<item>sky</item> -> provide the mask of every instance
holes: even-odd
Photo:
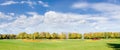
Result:
[[[12,33],[16,34],[20,32],[25,32],[29,33],[38,32],[59,32],[57,33],[64,32],[78,32],[82,33],[89,32],[119,32],[120,30],[120,0],[0,0],[0,33]]]

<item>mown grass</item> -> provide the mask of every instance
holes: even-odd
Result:
[[[30,42],[22,40],[0,40],[0,50],[111,50],[115,49],[110,47],[106,44],[109,43],[113,43],[120,44],[120,40],[118,39],[103,39],[101,40],[41,40],[38,42],[35,41],[34,43],[34,41]]]

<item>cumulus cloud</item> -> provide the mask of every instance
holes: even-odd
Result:
[[[66,13],[66,14],[52,11],[47,12],[45,13],[45,17],[44,22],[47,23],[52,23],[50,24],[55,23],[68,24],[76,24],[76,22],[81,24],[87,22],[83,19],[87,18],[88,15],[81,15],[69,13]],[[73,18],[73,16],[74,16],[74,17]]]
[[[10,13],[6,14],[2,12],[0,12],[0,24],[5,23],[3,22],[8,22],[14,19],[12,14]]]
[[[28,15],[31,15],[29,16],[22,14],[24,15],[19,15],[19,17],[18,17],[13,21],[9,23],[0,24],[1,27],[0,27],[3,32],[5,31],[3,30],[7,30],[7,32],[18,32],[16,33],[23,31],[30,32],[41,31],[45,31],[54,32],[54,30],[57,32],[62,32],[63,30],[63,32],[67,31],[66,32],[72,31],[76,32],[74,31],[82,31],[80,30],[84,31],[88,29],[91,29],[94,25],[95,29],[100,29],[100,27],[98,25],[103,23],[100,21],[108,21],[108,19],[104,17],[93,17],[90,15],[75,14],[73,13],[64,13],[52,11],[49,11],[47,12],[43,15],[39,15],[38,13],[34,12],[27,12]],[[94,23],[93,21],[94,19]],[[90,22],[91,21],[93,22]]]
[[[19,17],[18,17],[13,21],[9,23],[0,24],[1,27],[0,28],[4,33],[4,30],[7,30],[7,32],[19,32],[24,31],[28,32],[26,31],[34,32],[38,30],[39,31],[52,31],[56,29],[57,27],[59,32],[60,30],[61,32],[67,30],[67,25],[69,25],[69,27],[74,26],[74,24],[78,24],[76,23],[82,24],[86,22],[86,21],[82,19],[86,17],[81,17],[85,15],[81,15],[73,14],[73,15],[68,13],[68,14],[61,13],[53,11],[48,11],[50,12],[47,12],[43,15],[39,15],[38,13],[34,12],[28,12],[27,14],[31,16],[23,15],[19,15]],[[76,17],[71,17],[74,16]],[[13,30],[15,31],[12,31]]]
[[[9,32],[9,33],[12,32],[12,33],[16,33],[17,32],[17,33],[22,31],[25,31],[25,29],[28,29],[28,28],[33,28],[33,29],[37,28],[38,25],[41,23],[41,24],[43,19],[42,19],[43,17],[42,15],[36,14],[34,12],[31,12],[29,13],[30,16],[26,16],[26,15],[19,15],[19,17],[16,18],[15,20],[8,23],[3,23],[3,24],[0,24],[0,30],[3,30],[3,32],[7,32],[7,33]],[[7,30],[7,31],[4,31]],[[36,27],[35,26],[36,26]],[[34,27],[35,27],[35,28]],[[14,30],[14,31],[13,31]],[[34,31],[34,30],[33,31]],[[27,32],[27,31],[26,32]]]
[[[111,27],[107,27],[111,25],[111,24],[115,24],[114,25],[114,27],[118,25],[120,25],[118,22],[116,25],[115,21],[116,22],[120,21],[120,14],[119,16],[120,12],[119,14],[120,9],[120,5],[113,3],[103,3],[105,2],[97,3],[88,3],[84,2],[86,3],[81,2],[83,3],[78,2],[76,3],[74,3],[71,7],[75,9],[86,9],[90,8],[96,11],[101,12],[99,15],[94,15],[96,16],[92,15],[94,16],[90,18],[86,18],[89,20],[89,19],[93,21],[98,21],[96,22],[95,22],[91,25],[93,26],[97,29],[98,29],[104,26],[106,27],[104,29],[112,28]],[[103,25],[101,26],[101,24],[105,24]],[[110,1],[111,1],[112,0],[110,0]],[[115,1],[116,1],[117,0],[115,0]],[[107,25],[107,26],[106,26],[106,25]],[[112,26],[113,26],[113,25],[112,25]]]
[[[70,13],[66,13],[54,11],[49,11],[44,13],[44,15],[40,15],[39,13],[35,12],[29,12],[25,13],[28,15],[22,14],[16,16],[19,16],[15,18],[15,14],[16,13],[6,13],[0,12],[0,32],[3,33],[16,33],[24,31],[32,33],[30,32],[42,31],[53,32],[57,31],[55,32],[73,32],[71,31],[76,32],[74,31],[79,32],[84,32],[101,31],[119,31],[120,19],[120,14],[119,16],[120,12],[119,13],[120,9],[120,5],[109,3],[94,3],[80,2],[82,3],[76,2],[78,3],[73,4],[71,7],[78,10],[81,9],[87,9],[89,8],[94,10],[97,11],[102,12],[99,14],[82,14]],[[26,1],[21,1],[20,4],[29,4],[31,6],[38,4],[36,2]],[[37,2],[41,5],[43,5],[44,7],[48,7],[50,6],[45,3],[41,1]],[[7,19],[11,19],[13,21],[11,21]],[[14,17],[15,19],[13,20]]]

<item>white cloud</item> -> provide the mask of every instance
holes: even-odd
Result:
[[[95,16],[93,15],[93,17],[87,18],[89,20],[90,19],[90,20],[95,20],[95,21],[98,21],[97,23],[94,24],[92,24],[94,26],[95,25],[95,26],[99,26],[99,25],[104,23],[106,25],[106,22],[107,24],[110,23],[112,21],[113,24],[116,24],[114,22],[120,21],[120,15],[119,15],[120,14],[119,11],[120,11],[120,5],[114,3],[87,3],[85,2],[85,3],[79,3],[79,2],[73,4],[71,7],[75,9],[87,9],[87,8],[90,8],[97,11],[102,13],[98,15],[95,15]],[[113,0],[110,0],[110,1],[113,1]],[[116,1],[115,2],[116,2]],[[113,20],[113,21],[112,20]],[[115,21],[114,21],[115,20]],[[97,27],[98,28],[98,27]]]
[[[23,28],[30,27],[40,24],[42,22],[42,18],[44,18],[40,15],[36,14],[30,14],[33,15],[28,17],[25,15],[19,15],[21,16],[17,18],[12,24],[14,26]]]
[[[27,14],[32,15],[38,15],[38,13],[34,12],[27,12]]]
[[[2,30],[2,32],[6,32],[3,30],[7,30],[8,33],[13,32],[14,34],[14,32],[16,33],[24,31],[28,32],[32,33],[30,32],[42,31],[55,32],[53,31],[60,32],[73,32],[71,31],[76,32],[74,31],[80,32],[84,32],[88,31],[86,32],[99,31],[109,31],[110,28],[112,31],[112,27],[113,29],[117,29],[120,28],[120,26],[119,28],[120,22],[119,24],[120,20],[116,21],[111,21],[109,20],[113,18],[111,18],[103,15],[92,15],[88,14],[90,15],[84,14],[86,15],[71,13],[66,13],[51,11],[49,11],[47,12],[43,15],[41,15],[35,12],[27,12],[27,15],[19,15],[19,17],[18,17],[13,21],[9,23],[6,23],[0,24],[0,30]],[[115,15],[117,16],[116,12],[114,15],[115,17]],[[108,14],[113,15],[113,14],[108,13]],[[6,15],[5,13],[4,15]],[[111,17],[113,17],[112,15]],[[27,16],[28,15],[30,16]]]
[[[27,4],[32,8],[34,8],[34,5],[38,4],[37,3],[29,0],[27,1],[22,1],[19,3],[23,4]]]
[[[5,2],[0,4],[0,5],[4,6],[8,5],[17,4],[19,2],[11,1],[7,1]]]
[[[4,24],[0,24],[0,28],[4,28],[8,27],[9,24],[2,23]]]
[[[83,19],[87,18],[87,16],[83,15],[74,14],[70,13],[64,13],[66,14],[57,12],[51,11],[50,11],[45,13],[45,17],[44,22],[46,23],[50,23],[50,24],[54,23],[55,25],[55,23],[68,24],[76,24],[76,22],[80,24],[87,22]],[[74,16],[74,17],[73,18],[73,16]]]
[[[48,11],[50,12],[47,12],[43,15],[39,15],[38,13],[34,12],[28,12],[27,14],[31,16],[22,15],[18,15],[20,16],[18,17],[13,21],[9,23],[0,24],[1,27],[0,27],[3,32],[5,31],[3,30],[7,30],[7,32],[18,32],[16,33],[23,31],[29,32],[27,31],[31,32],[40,31],[47,31],[51,32],[58,28],[58,30],[55,30],[59,32],[59,31],[63,32],[61,31],[68,31],[69,30],[70,32],[69,28],[68,30],[66,29],[72,26],[76,26],[75,27],[71,27],[74,29],[70,29],[72,30],[70,31],[75,31],[77,25],[81,24],[79,25],[81,25],[87,22],[86,21],[86,20],[83,19],[87,17],[86,15],[82,15],[69,13],[63,13],[52,11]],[[13,30],[15,31],[12,31]]]
[[[8,23],[6,23],[0,24],[0,30],[3,32],[10,33],[10,32],[14,33],[18,32],[16,33],[23,31],[24,31],[28,32],[24,29],[33,28],[33,29],[37,28],[37,27],[41,22],[42,24],[43,18],[42,20],[43,16],[38,14],[37,14],[33,12],[29,12],[29,15],[31,16],[22,15],[18,15],[20,16],[15,19],[15,20]],[[32,32],[35,31],[34,29]]]
[[[88,8],[90,5],[88,3],[84,2],[85,3],[81,2],[79,2],[74,4],[73,3],[72,8],[80,9],[78,8]]]
[[[92,4],[91,7],[92,8],[98,11],[107,12],[114,12],[120,10],[120,5],[113,4],[107,3],[94,3],[96,4]]]
[[[17,15],[20,16],[15,19],[15,20],[8,23],[1,23],[0,26],[0,30],[1,32],[5,32],[12,33],[10,32],[16,33],[24,31],[29,32],[44,31],[55,32],[53,31],[60,32],[66,32],[73,31],[84,32],[101,31],[119,31],[120,19],[120,14],[119,16],[120,12],[119,13],[120,9],[120,6],[115,4],[105,3],[87,3],[83,2],[85,3],[76,3],[72,5],[72,8],[83,9],[87,8],[91,8],[97,11],[102,12],[101,14],[86,14],[82,15],[84,14],[69,13],[65,13],[53,11],[44,12],[46,13],[43,15],[41,15],[36,12],[27,12],[27,15],[23,14],[24,15]],[[0,19],[8,19],[14,18],[15,14],[13,13],[9,13],[7,14],[0,12]],[[29,3],[25,1],[20,3],[24,4],[22,3],[30,4],[34,2],[29,2]],[[39,1],[39,4],[45,4],[41,1]],[[35,2],[34,4],[36,4]],[[5,21],[7,20],[3,20]]]
[[[108,3],[89,3],[83,2],[85,3],[81,3],[77,2],[79,3],[74,3],[72,6],[72,8],[78,9],[82,9],[91,8],[98,11],[105,12],[114,12],[120,10],[120,5]]]
[[[0,5],[5,6],[15,4],[28,4],[30,7],[35,8],[32,6],[38,4],[35,2],[33,2],[29,0],[27,1],[16,2],[14,1],[7,1],[3,3],[0,4]]]
[[[86,19],[89,20],[93,20],[98,22],[99,23],[104,23],[108,22],[109,18],[105,17],[104,17],[98,16],[100,17],[91,17]]]
[[[41,1],[39,1],[37,2],[45,7],[49,7],[49,5]]]
[[[119,10],[120,12],[120,5],[108,3],[93,3],[95,4],[86,3],[89,4],[89,8],[91,8],[98,11],[102,12],[102,16],[104,16],[105,18],[105,16],[109,18],[119,19],[120,17],[119,13],[120,15]],[[75,8],[75,7],[74,6],[74,8]],[[88,7],[87,6],[87,8],[88,8]]]
[[[12,20],[13,18],[13,16],[8,14],[3,14],[5,13],[0,12],[0,21],[1,19],[4,20]]]
[[[13,0],[9,1],[6,1],[0,4],[2,6],[4,6],[16,4],[26,4],[30,6],[32,8],[34,8],[34,5],[38,5],[39,4],[43,6],[44,7],[49,7],[49,5],[48,4],[43,2],[44,1],[29,1],[31,0],[17,2],[15,1],[11,1]]]

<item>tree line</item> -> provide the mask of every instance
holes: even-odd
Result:
[[[67,34],[62,32],[63,33],[57,33],[53,32],[55,33],[43,32],[35,32],[31,34],[29,34],[25,32],[22,32],[16,35],[17,34],[0,34],[0,39],[81,39],[82,35],[79,33],[71,33]]]
[[[22,32],[21,33],[15,34],[0,34],[0,39],[83,39],[81,38],[88,39],[92,39],[96,38],[103,39],[120,39],[120,32],[94,32],[84,33],[83,35],[80,33],[70,32],[72,33],[62,33],[64,32],[60,33],[56,33],[54,32],[55,33],[43,32],[36,32],[29,34],[31,33]]]
[[[100,39],[116,39],[120,38],[120,32],[92,32],[90,33],[84,33],[84,38],[87,39],[99,38]]]

